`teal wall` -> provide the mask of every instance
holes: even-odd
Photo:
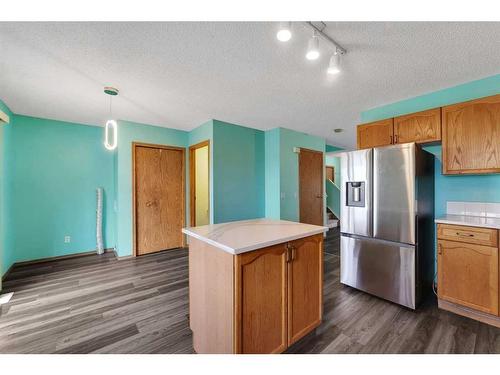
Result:
[[[265,217],[265,137],[264,132],[259,130],[235,125],[213,119],[213,200],[216,204],[213,211],[214,223]]]
[[[265,132],[265,217],[275,219],[280,219],[280,188],[281,190],[280,181],[280,128],[275,128]]]
[[[361,113],[361,122],[368,122],[443,106],[500,93],[500,74],[474,81],[401,101],[365,111]],[[467,201],[500,202],[500,175],[464,176],[442,176],[441,153],[441,146],[426,146],[426,150],[436,155],[435,168],[435,215],[439,216],[446,213],[446,201]]]
[[[11,115],[11,124],[0,127],[0,169],[2,178],[0,182],[0,257],[2,274],[15,262],[72,254],[95,249],[95,188],[103,187],[105,191],[104,234],[106,247],[115,247],[119,256],[132,255],[132,141],[186,147],[186,220],[189,220],[189,156],[187,150],[188,146],[209,139],[211,144],[211,223],[264,217],[268,214],[267,203],[272,207],[277,218],[298,220],[298,159],[292,147],[302,147],[325,151],[324,139],[280,128],[267,132],[214,120],[210,120],[190,132],[123,121],[118,122],[118,148],[114,151],[108,151],[102,146],[103,128],[12,114],[0,101],[0,107]],[[73,237],[68,245],[63,242],[66,235]],[[284,191],[286,199],[280,200],[280,191]]]
[[[116,189],[117,193],[116,198],[117,217],[116,234],[116,249],[117,253],[120,257],[133,255],[132,216],[132,142],[138,142],[183,147],[187,147],[188,143],[188,132],[125,121],[118,121],[118,141],[116,167]],[[186,217],[188,212],[188,194],[186,194]],[[189,173],[188,164],[186,161],[186,175]]]
[[[326,144],[324,139],[322,138],[298,132],[283,128],[280,128],[280,187],[282,195],[280,201],[280,215],[283,220],[299,221],[299,206],[298,193],[299,189],[298,176],[298,154],[293,152],[293,147],[299,147],[324,152]]]
[[[71,254],[77,252],[90,251],[96,248],[95,231],[96,187],[103,187],[105,192],[104,213],[104,237],[105,247],[114,247],[114,217],[112,207],[114,192],[112,169],[113,165],[113,155],[105,150],[102,144],[102,128],[30,117],[15,115],[13,125],[10,129],[8,164],[9,185],[7,193],[10,202],[7,243],[9,247],[9,262],[20,261]],[[71,243],[63,243],[66,235],[71,236]]]
[[[7,206],[8,200],[6,199],[7,181],[8,177],[7,170],[8,141],[7,140],[14,121],[12,113],[8,107],[0,99],[0,109],[10,117],[10,124],[0,124],[0,278],[7,271],[12,264],[13,260],[11,255],[7,248],[7,240],[6,236],[7,232],[7,221],[8,217],[7,212]]]

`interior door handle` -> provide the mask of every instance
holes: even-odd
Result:
[[[316,198],[322,198],[324,197],[320,194],[321,195],[316,195]]]

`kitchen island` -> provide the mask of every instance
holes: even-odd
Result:
[[[327,227],[270,219],[255,219],[189,228],[184,228],[182,232],[189,236],[189,301],[190,327],[193,332],[193,347],[197,353],[279,353],[317,327],[322,320],[323,233],[327,231]]]

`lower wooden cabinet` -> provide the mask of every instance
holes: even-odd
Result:
[[[190,297],[190,325],[193,332],[193,345],[196,353],[282,353],[292,344],[316,328],[322,321],[323,265],[323,235],[319,234],[237,255],[232,255],[199,240],[191,238],[189,250]]]
[[[495,246],[487,246],[478,244],[473,233],[474,228],[452,225],[438,224],[438,298],[442,301],[446,301],[455,305],[454,312],[462,313],[456,310],[456,306],[462,306],[466,308],[463,312],[464,315],[481,320],[481,314],[474,315],[474,311],[495,316],[491,321],[498,320],[499,310],[499,249]],[[485,231],[493,231],[497,237],[499,231],[492,229],[481,229]],[[465,238],[464,233],[469,235],[470,241]],[[457,236],[457,240],[450,240],[453,236]],[[495,245],[498,243],[495,238]]]
[[[236,256],[235,261],[235,333],[236,353],[279,353],[321,324],[322,312],[323,235],[317,235]]]
[[[284,243],[273,247],[242,254],[235,257],[235,327],[236,353],[279,353],[285,350],[288,345],[287,326],[288,319],[287,314],[287,298],[288,250]]]
[[[323,242],[321,237],[311,237],[291,242],[291,259],[288,265],[288,345],[292,344],[304,336],[321,323],[322,315],[322,266]]]

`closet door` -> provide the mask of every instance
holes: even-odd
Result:
[[[164,146],[133,144],[134,156],[133,170],[134,174],[135,254],[142,255],[183,246],[183,235],[181,231],[184,224],[184,209],[185,205],[184,190],[184,149]]]

